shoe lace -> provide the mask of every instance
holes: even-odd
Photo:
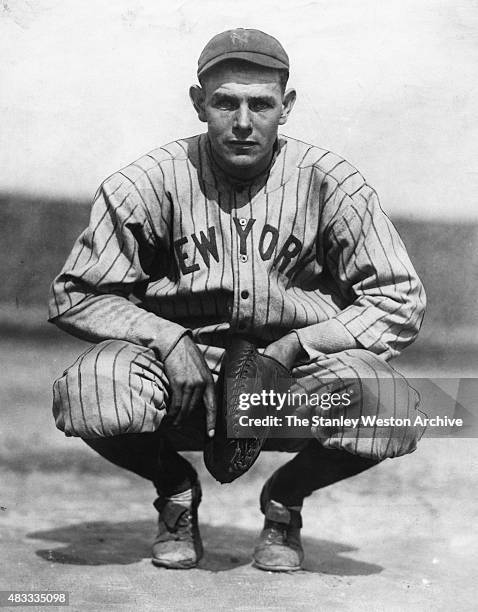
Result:
[[[187,509],[178,519],[176,525],[176,531],[175,531],[178,540],[189,539],[193,537],[193,519],[191,510]]]
[[[265,542],[268,544],[283,544],[287,540],[288,530],[288,525],[286,524],[270,520],[268,520],[265,527]]]
[[[194,536],[194,523],[192,510],[188,508],[184,508],[182,512],[177,517],[174,523],[166,521],[164,516],[162,516],[160,512],[158,527],[159,527],[157,539],[160,540],[178,540],[176,541],[191,540]]]

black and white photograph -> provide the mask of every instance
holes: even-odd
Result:
[[[0,4],[0,266],[3,290],[0,300],[0,608],[145,611],[244,610],[285,611],[471,611],[476,609],[478,429],[478,6],[475,0],[252,1],[186,0],[3,0]]]

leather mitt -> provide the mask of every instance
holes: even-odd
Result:
[[[245,414],[239,407],[239,401],[242,394],[260,393],[264,390],[284,391],[291,378],[290,370],[272,357],[259,354],[254,344],[246,339],[239,337],[233,339],[230,346],[225,353],[216,387],[217,411],[215,434],[213,438],[206,441],[204,452],[204,462],[211,475],[221,483],[229,483],[247,472],[257,459],[267,437],[268,427],[261,427],[256,437],[228,437],[228,422],[230,435],[237,436],[240,431],[239,417]],[[274,411],[273,407],[263,406],[261,414]]]

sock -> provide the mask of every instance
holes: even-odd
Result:
[[[261,497],[261,509],[263,513],[267,499],[272,499],[291,509],[301,506],[305,497],[309,496],[312,492],[359,473],[379,463],[379,461],[354,455],[344,450],[334,449],[324,449],[317,440],[311,440],[307,446],[303,449],[292,459],[280,467],[269,480]]]
[[[187,508],[190,508],[192,501],[192,489],[188,489],[182,492],[172,495],[165,497],[165,500],[170,501]]]

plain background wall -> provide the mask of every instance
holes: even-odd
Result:
[[[240,0],[93,0],[4,0],[0,8],[0,110],[3,124],[0,133],[0,189],[46,195],[91,196],[101,179],[146,151],[171,140],[203,131],[189,102],[186,91],[194,80],[198,53],[211,36],[224,29],[241,26],[262,28],[279,38],[290,54],[292,69],[291,83],[299,90],[298,104],[285,133],[333,149],[357,165],[381,196],[384,207],[391,213],[436,220],[478,218],[475,194],[478,189],[478,124],[477,120],[478,6],[475,0],[317,0]]]

